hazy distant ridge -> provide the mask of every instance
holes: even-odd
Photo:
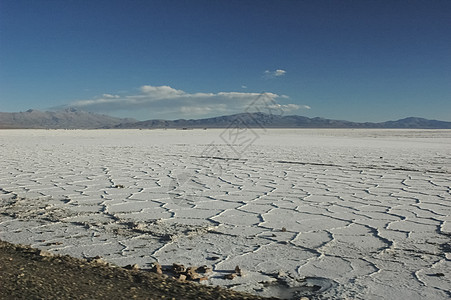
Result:
[[[225,128],[231,126],[262,128],[401,128],[424,129],[451,129],[451,122],[433,120],[429,120],[422,118],[411,117],[395,121],[390,121],[378,123],[360,123],[341,120],[335,120],[316,117],[312,118],[294,115],[286,116],[271,115],[260,113],[246,113],[202,119],[192,119],[188,120],[182,119],[172,121],[164,120],[157,120],[137,121],[133,119],[123,119],[69,108],[62,111],[52,112],[43,112],[36,110],[29,110],[25,112],[11,113],[0,113],[0,128],[43,128],[60,129],[64,128],[71,129],[91,129],[106,128],[129,129],[176,128]]]
[[[378,123],[360,123],[341,120],[335,120],[316,117],[312,118],[294,115],[286,116],[279,116],[260,113],[244,113],[232,115],[201,119],[188,120],[182,119],[172,121],[162,120],[152,120],[129,123],[125,123],[114,126],[114,128],[140,128],[144,129],[157,128],[225,128],[231,126],[249,127],[256,128],[260,127],[267,128],[402,128],[425,129],[451,129],[451,122],[424,119],[411,117],[395,121],[391,121]]]
[[[69,108],[64,110],[55,112],[51,111],[44,112],[31,109],[25,112],[9,113],[4,113],[0,112],[0,128],[44,128],[59,129],[63,128],[70,129],[89,129],[107,127],[111,127],[123,123],[137,122],[133,119],[125,119],[112,117],[110,116],[97,114],[79,110],[73,108]]]

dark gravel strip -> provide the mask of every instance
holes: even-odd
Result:
[[[53,255],[45,251],[39,250],[26,246],[12,244],[0,240],[0,299],[216,299],[268,299],[249,294],[234,291],[218,287],[212,287],[189,282],[182,282],[153,273],[141,270],[129,270],[106,263],[100,260],[89,261],[68,256]]]

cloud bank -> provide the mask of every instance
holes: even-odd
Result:
[[[193,118],[215,116],[242,112],[252,110],[252,106],[256,103],[256,99],[262,99],[262,93],[242,92],[190,93],[167,86],[159,86],[145,85],[141,87],[139,92],[134,95],[123,95],[105,94],[92,100],[82,100],[71,103],[65,107],[73,107],[88,111],[103,113],[122,111],[135,112],[141,116],[145,115],[148,118],[161,118],[165,117],[180,118]],[[285,112],[306,108],[308,107],[295,104],[279,104],[277,101],[282,99],[286,101],[288,97],[284,95],[279,95],[272,93],[264,93],[265,104],[263,105],[270,109],[270,106],[277,106]],[[255,110],[262,111],[262,105],[255,107]]]

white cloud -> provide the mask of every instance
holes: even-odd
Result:
[[[288,104],[283,104],[285,105],[279,104],[274,104],[269,106],[269,108],[273,109],[277,109],[282,111],[285,112],[289,112],[301,109],[310,109],[311,107],[307,105]]]
[[[103,94],[102,97],[102,98],[109,99],[113,99],[120,98],[120,96],[118,95],[107,94]]]
[[[84,110],[104,113],[121,111],[126,112],[130,115],[141,116],[138,118],[185,118],[190,117],[194,118],[201,117],[213,116],[244,112],[249,110],[249,105],[254,105],[255,101],[261,97],[262,93],[242,92],[195,93],[190,93],[167,86],[159,86],[145,85],[139,88],[139,93],[132,95],[121,95],[106,94],[94,99],[76,101],[66,106],[72,107],[76,107]],[[286,101],[289,96],[270,93],[264,93],[266,103],[260,103],[259,111],[264,112],[264,106],[279,105],[276,101],[282,99]],[[295,104],[286,104],[278,108],[284,111],[289,111],[301,108]]]
[[[140,89],[142,93],[156,99],[171,98],[177,97],[181,95],[184,95],[185,93],[184,91],[175,89],[168,86],[155,86],[145,85],[140,88]]]
[[[278,69],[274,71],[266,70],[264,72],[264,77],[268,79],[271,78],[280,77],[285,75],[286,73],[286,71],[281,69]]]
[[[277,69],[273,74],[278,77],[278,76],[282,76],[285,75],[286,71],[285,70]]]

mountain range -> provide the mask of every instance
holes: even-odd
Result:
[[[24,128],[37,129],[41,128],[58,129],[89,129],[111,127],[124,123],[132,123],[137,121],[133,119],[127,119],[117,118],[105,115],[97,114],[80,110],[73,108],[69,108],[59,111],[47,111],[43,112],[38,110],[31,109],[24,112],[20,112],[10,113],[0,112],[0,128],[6,129],[11,128]]]
[[[259,113],[245,113],[216,117],[202,119],[157,120],[138,121],[134,119],[124,118],[118,118],[84,111],[73,108],[69,108],[61,111],[51,112],[44,112],[31,109],[27,111],[14,113],[4,113],[0,112],[0,128],[6,129],[19,128],[77,129],[144,129],[167,128],[189,129],[194,128],[226,128],[232,126],[236,127],[265,128],[400,128],[423,129],[451,129],[451,122],[423,119],[425,118],[410,117],[394,121],[390,121],[377,123],[366,122],[362,123],[339,120],[335,120],[316,117],[312,118],[295,115],[282,116]]]

